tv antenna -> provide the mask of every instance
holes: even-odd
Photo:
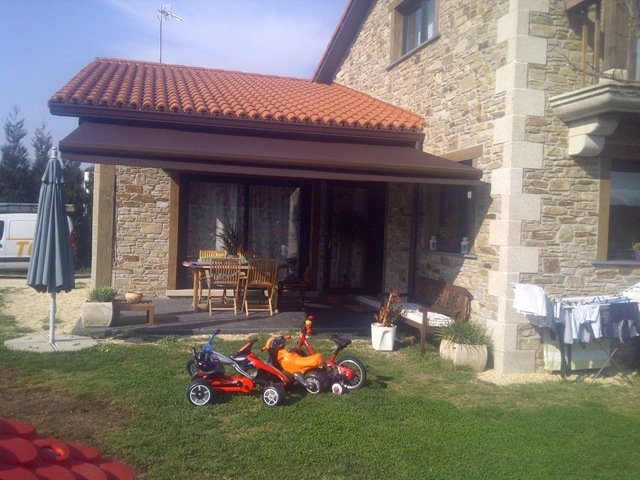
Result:
[[[160,50],[159,63],[162,63],[162,28],[163,20],[168,21],[172,19],[182,21],[184,20],[180,16],[176,15],[171,12],[171,4],[160,4],[158,11],[158,17],[160,25]]]

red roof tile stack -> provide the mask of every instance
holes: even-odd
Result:
[[[99,451],[93,448],[64,442],[54,438],[38,435],[35,429],[32,425],[13,420],[0,418],[0,480],[67,480],[85,479],[98,480],[133,480],[135,477],[132,471],[124,464],[103,459],[100,455]]]

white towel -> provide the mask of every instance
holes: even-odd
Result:
[[[543,288],[537,285],[515,284],[514,286],[515,294],[513,304],[513,308],[521,313],[542,316],[547,316],[547,296]]]

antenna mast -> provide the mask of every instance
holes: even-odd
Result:
[[[183,21],[183,18],[172,13],[171,10],[171,4],[165,4],[167,5],[160,4],[158,11],[158,17],[160,25],[160,50],[159,63],[162,63],[162,26],[163,20],[168,21],[172,19]]]

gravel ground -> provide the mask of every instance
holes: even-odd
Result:
[[[14,316],[20,326],[31,329],[36,333],[47,333],[49,329],[49,313],[51,298],[48,293],[39,293],[26,285],[26,277],[18,278],[1,277],[0,286],[3,290],[4,306],[3,310],[5,314]],[[80,319],[81,305],[86,298],[89,290],[90,278],[76,278],[76,288],[68,292],[62,292],[56,295],[56,317],[58,321],[56,325],[56,333],[70,334]]]

